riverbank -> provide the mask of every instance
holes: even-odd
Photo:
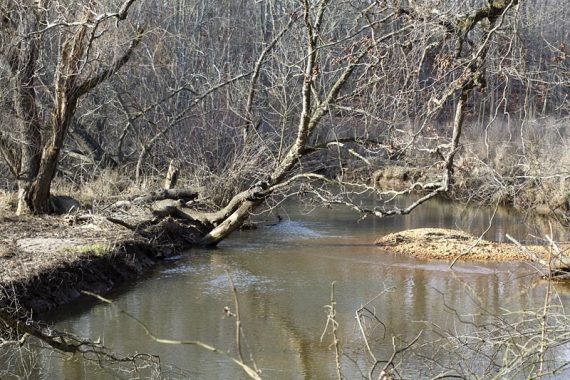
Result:
[[[448,199],[463,204],[490,205],[494,206],[498,205],[507,206],[532,215],[550,218],[565,226],[570,226],[570,177],[555,175],[550,176],[524,171],[513,173],[504,171],[512,167],[519,167],[513,163],[511,166],[500,165],[501,169],[490,166],[473,157],[465,157],[457,162],[457,168],[454,174],[454,184],[452,190],[444,195]],[[417,166],[404,164],[388,164],[368,175],[372,178],[372,182],[378,190],[394,190],[399,191],[410,189],[417,191],[422,187],[417,184],[436,183],[441,182],[442,170],[436,166],[426,167],[422,166],[425,159],[418,161]]]
[[[0,306],[36,312],[41,312],[49,310],[80,297],[82,291],[89,291],[100,294],[105,293],[117,286],[135,278],[173,251],[159,248],[151,241],[126,228],[110,222],[103,218],[95,218],[82,222],[59,216],[18,216],[0,218]]]
[[[82,290],[103,294],[139,276],[161,259],[178,251],[174,246],[164,243],[174,241],[168,237],[160,244],[153,238],[146,238],[130,229],[114,223],[103,217],[95,217],[82,220],[60,216],[14,216],[0,218],[0,307],[21,308],[26,311],[43,312],[80,298]],[[457,230],[422,228],[385,235],[377,240],[376,244],[389,252],[411,256],[423,259],[455,260],[487,262],[512,262],[531,261],[529,250],[542,260],[548,260],[550,248],[543,246],[526,246],[528,252],[513,244],[490,242]],[[570,245],[566,243],[559,246],[565,252],[569,252]]]
[[[484,240],[459,230],[432,228],[420,228],[393,233],[380,237],[375,243],[389,252],[411,256],[422,259],[455,260],[483,262],[520,262],[542,260],[548,261],[551,254],[551,246],[529,245],[522,248],[513,243],[501,243]],[[558,245],[563,255],[568,256],[570,252],[570,244],[565,242]]]

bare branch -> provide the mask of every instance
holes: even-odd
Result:
[[[128,48],[121,57],[114,62],[107,68],[103,70],[98,74],[91,78],[86,80],[75,88],[72,94],[77,99],[91,91],[94,88],[112,76],[126,64],[130,58],[133,52],[139,44],[143,36],[143,29],[139,29],[137,32],[137,36],[132,40]]]

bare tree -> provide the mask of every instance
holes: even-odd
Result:
[[[27,14],[29,32],[17,32],[9,21],[29,8],[13,3],[4,6],[8,28],[3,28],[3,55],[25,60],[25,52],[40,57],[27,70],[2,69],[2,75],[20,82],[4,92],[2,117],[6,124],[20,123],[17,132],[3,128],[0,152],[20,184],[20,212],[27,208],[38,212],[49,211],[47,178],[53,179],[69,130],[74,137],[66,165],[74,158],[125,166],[139,186],[145,177],[163,173],[173,158],[181,163],[182,184],[208,188],[208,200],[197,209],[174,208],[176,214],[197,218],[213,230],[201,243],[214,245],[241,224],[253,210],[276,196],[298,191],[314,194],[320,202],[345,204],[366,215],[387,216],[408,213],[425,201],[443,193],[466,199],[489,200],[492,195],[518,192],[521,175],[536,178],[530,171],[499,173],[504,180],[493,180],[496,169],[488,162],[503,156],[489,149],[487,134],[491,121],[514,114],[525,92],[529,99],[538,97],[541,90],[547,98],[564,92],[565,61],[560,60],[565,48],[549,41],[548,49],[540,49],[540,59],[527,53],[537,43],[519,37],[529,23],[528,12],[536,2],[500,1],[420,1],[356,2],[350,6],[338,1],[300,2],[274,0],[252,5],[203,1],[131,7],[132,1],[121,6],[147,27],[144,42],[136,31],[126,47],[112,26],[127,13],[105,13],[103,5],[88,5],[89,12],[72,6],[64,19],[62,4],[50,1],[49,7]],[[421,199],[408,208],[369,208],[353,201],[353,195],[366,192],[384,201],[413,192],[421,192]],[[382,177],[395,166],[401,166],[409,186],[379,191],[369,179]],[[465,133],[469,136],[485,135],[486,157],[463,159]],[[539,92],[538,80],[527,80],[535,68],[546,67],[547,55],[558,57],[548,72],[552,76]],[[457,174],[468,173],[473,164],[488,167],[486,183],[476,182],[484,176],[456,181]],[[138,44],[137,66],[120,71]],[[34,106],[24,113],[21,91],[30,92]],[[541,98],[545,111],[559,103]],[[29,49],[17,50],[15,43],[31,45]],[[520,169],[519,162],[503,166]],[[548,6],[540,8],[543,13],[553,12]]]
[[[7,97],[7,111],[10,121],[18,128],[10,129],[3,127],[0,147],[12,173],[18,180],[19,197],[18,213],[26,212],[43,213],[50,211],[49,199],[51,182],[54,177],[61,151],[81,98],[121,69],[131,56],[142,37],[142,30],[137,31],[126,49],[108,64],[99,64],[100,44],[104,44],[104,35],[112,20],[124,20],[134,0],[128,0],[122,4],[115,13],[99,12],[95,1],[79,7],[62,3],[49,1],[6,2],[0,9],[2,17],[2,49],[0,53],[3,74],[11,85]],[[41,64],[51,62],[56,62],[54,71],[47,75],[41,75],[45,67]],[[8,133],[16,130],[16,134]]]
[[[518,1],[493,2],[474,8],[466,14],[457,16],[450,12],[444,14],[426,4],[403,7],[396,5],[363,5],[355,11],[355,24],[349,27],[340,27],[335,21],[335,13],[347,9],[333,2],[321,1],[313,5],[305,2],[300,10],[290,16],[298,20],[299,40],[304,42],[303,54],[297,62],[302,63],[302,81],[295,82],[299,87],[297,94],[285,99],[296,105],[277,115],[277,123],[283,125],[287,133],[273,134],[264,129],[264,123],[252,123],[252,99],[256,99],[255,87],[251,86],[243,118],[246,122],[248,137],[241,158],[251,158],[250,146],[261,155],[257,168],[257,182],[237,194],[219,211],[199,216],[213,229],[202,239],[202,244],[215,245],[243,223],[250,213],[277,192],[298,181],[332,183],[350,190],[346,195],[364,190],[381,196],[406,194],[419,188],[427,192],[420,199],[404,209],[371,209],[357,205],[347,196],[331,195],[313,187],[314,191],[324,202],[346,204],[360,212],[381,217],[408,213],[423,202],[452,189],[455,166],[454,159],[460,148],[466,108],[471,94],[484,83],[487,54],[492,41],[508,20],[508,12],[518,7]],[[314,155],[332,147],[344,149],[347,144],[363,145],[373,142],[382,156],[391,147],[381,143],[384,136],[377,135],[370,138],[353,132],[339,138],[340,129],[334,124],[347,120],[343,116],[360,115],[391,123],[408,119],[397,111],[419,112],[416,130],[395,149],[399,150],[418,149],[433,153],[432,164],[441,168],[439,179],[427,182],[417,182],[401,193],[379,193],[373,188],[357,183],[334,180],[315,171]],[[432,122],[452,107],[452,132],[429,147],[418,143]],[[403,79],[395,80],[402,71],[393,69],[386,64],[402,65],[412,56],[419,66],[408,68]],[[403,94],[421,89],[424,99],[419,108]],[[397,96],[390,111],[396,117],[386,116],[380,104],[389,104],[387,98],[393,98]],[[362,98],[370,100],[367,107],[380,109],[370,111],[360,107]],[[437,65],[427,62],[427,55],[436,55]],[[285,46],[279,45],[275,50],[286,54]],[[278,72],[277,62],[272,62],[272,72]],[[352,149],[353,155],[370,161]],[[185,210],[187,215],[196,216],[191,210]],[[368,98],[369,93],[375,93],[377,98]],[[395,61],[386,62],[388,54]],[[344,118],[337,118],[339,112]]]

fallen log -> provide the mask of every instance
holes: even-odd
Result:
[[[132,203],[140,205],[141,204],[154,202],[156,201],[169,199],[189,201],[197,199],[202,192],[204,191],[204,187],[195,187],[197,188],[174,189],[163,189],[155,191],[143,196],[140,196],[131,200]]]

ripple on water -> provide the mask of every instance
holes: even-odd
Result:
[[[255,275],[239,270],[233,270],[231,273],[232,280],[239,293],[254,287],[258,291],[264,292],[275,291],[272,280],[264,276]],[[229,281],[226,273],[222,273],[212,278],[206,282],[203,292],[207,294],[211,294],[218,295],[227,293],[229,289]]]
[[[273,238],[278,234],[280,238],[284,238],[288,240],[299,239],[306,239],[320,237],[324,236],[321,232],[317,231],[318,227],[326,226],[322,223],[306,222],[286,220],[276,225],[264,228],[269,235]]]
[[[287,220],[273,226],[263,226],[256,230],[232,237],[224,242],[220,247],[230,247],[242,251],[263,251],[280,246],[285,242],[290,246],[298,242],[305,242],[311,239],[319,239],[328,235],[324,232],[327,226],[325,223],[292,221]]]
[[[186,263],[178,263],[174,266],[168,268],[164,268],[160,270],[161,277],[167,277],[176,276],[184,274],[197,274],[207,270],[207,265],[202,265],[191,262]]]

